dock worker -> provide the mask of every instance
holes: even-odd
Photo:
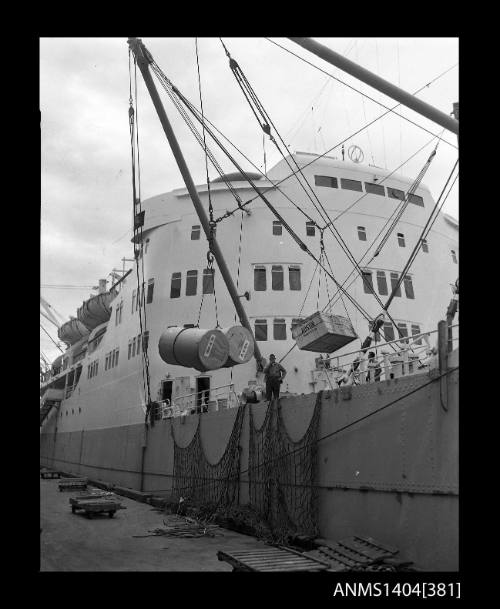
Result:
[[[269,402],[273,397],[277,399],[279,398],[280,386],[284,379],[287,373],[283,366],[277,362],[274,354],[269,355],[269,362],[264,369],[266,385],[266,398]]]

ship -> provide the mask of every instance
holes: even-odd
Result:
[[[458,221],[440,210],[424,180],[361,162],[355,146],[346,157],[286,151],[282,160],[265,172],[241,169],[195,186],[167,119],[148,84],[147,75],[156,64],[140,39],[130,39],[131,46],[186,184],[141,201],[134,192],[134,266],[107,287],[105,282],[57,332],[66,349],[42,375],[40,397],[40,465],[179,501],[195,500],[219,506],[251,506],[277,531],[334,540],[357,536],[376,539],[395,547],[421,570],[458,570],[458,303]],[[193,364],[194,341],[167,361],[162,346],[170,333],[193,335],[244,327],[251,337],[248,358],[209,369]],[[298,348],[312,319],[329,317],[347,320],[354,335],[341,348]],[[279,399],[267,399],[264,369],[272,353],[286,370]],[[419,249],[409,271],[405,265],[416,243]]]

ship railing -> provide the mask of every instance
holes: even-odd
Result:
[[[158,418],[168,418],[181,416],[185,416],[191,414],[209,412],[216,412],[220,410],[233,408],[239,405],[238,397],[234,389],[234,384],[228,384],[207,390],[203,390],[179,396],[170,400],[168,399],[157,402],[156,413]]]
[[[373,344],[364,351],[358,350],[335,357],[316,358],[316,369],[312,370],[312,377],[314,384],[323,381],[333,389],[342,384],[351,385],[363,384],[420,373],[438,366],[438,348],[430,345],[430,336],[437,333],[437,329],[386,342]],[[458,345],[458,323],[449,327],[452,336],[451,341],[455,349]],[[386,348],[391,345],[397,348],[392,351]],[[377,354],[372,358],[367,357],[370,352]]]

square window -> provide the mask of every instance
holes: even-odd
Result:
[[[398,245],[401,247],[405,247],[405,241],[404,234],[400,233],[397,233]]]
[[[399,277],[398,273],[392,272],[390,273],[391,285],[391,291],[393,291],[398,283],[399,281]],[[399,285],[395,293],[395,296],[400,297],[401,297],[401,286]]]
[[[191,240],[199,240],[200,238],[201,229],[200,225],[193,225],[191,231]]]
[[[315,236],[315,228],[316,224],[315,223],[311,221],[307,221],[306,224],[306,236]]]
[[[380,295],[388,295],[388,290],[386,276],[384,271],[377,271],[377,281],[378,291]]]
[[[282,223],[279,221],[273,221],[272,230],[272,234],[275,235],[282,235]]]
[[[289,282],[290,290],[301,290],[301,270],[299,266],[289,266]]]
[[[255,322],[255,337],[256,341],[267,341],[267,320],[263,319],[257,319]]]
[[[286,323],[284,317],[283,319],[274,319],[273,328],[273,336],[274,340],[286,340]]]
[[[197,291],[197,280],[198,270],[191,270],[187,271],[186,284],[186,296],[196,295]]]
[[[365,227],[359,226],[357,228],[359,241],[360,240],[362,241],[366,241],[367,240],[366,231]]]
[[[254,291],[264,291],[267,289],[266,278],[266,268],[262,266],[254,267]]]
[[[392,323],[388,322],[384,322],[383,328],[384,338],[386,342],[389,342],[395,339],[394,327],[393,327]]]
[[[272,290],[278,290],[280,291],[284,289],[284,274],[282,266],[272,265]]]
[[[423,239],[422,242],[422,250],[424,253],[428,253],[429,251],[428,243],[426,239]]]
[[[181,277],[182,277],[180,272],[172,273],[171,284],[170,298],[176,298],[180,297],[181,293]]]
[[[414,299],[414,292],[412,283],[412,279],[409,275],[405,275],[404,280],[404,285],[406,297],[410,299]]]
[[[417,324],[411,324],[411,332],[412,336],[419,335],[421,332],[420,326]],[[420,337],[419,339],[415,341],[416,344],[421,345],[422,343],[422,338]]]
[[[456,264],[458,263],[456,253],[455,251],[451,250],[451,254],[453,262]]]
[[[149,279],[148,281],[147,294],[146,303],[148,304],[152,302],[153,301],[154,283],[154,279]]]
[[[364,292],[370,294],[372,294],[374,290],[373,289],[372,272],[370,271],[362,271],[362,275]]]

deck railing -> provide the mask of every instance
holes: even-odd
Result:
[[[166,399],[156,403],[155,414],[155,418],[168,418],[193,414],[197,412],[216,412],[223,409],[233,408],[239,406],[239,401],[234,389],[234,384],[228,384],[222,386],[178,396],[170,400]]]

